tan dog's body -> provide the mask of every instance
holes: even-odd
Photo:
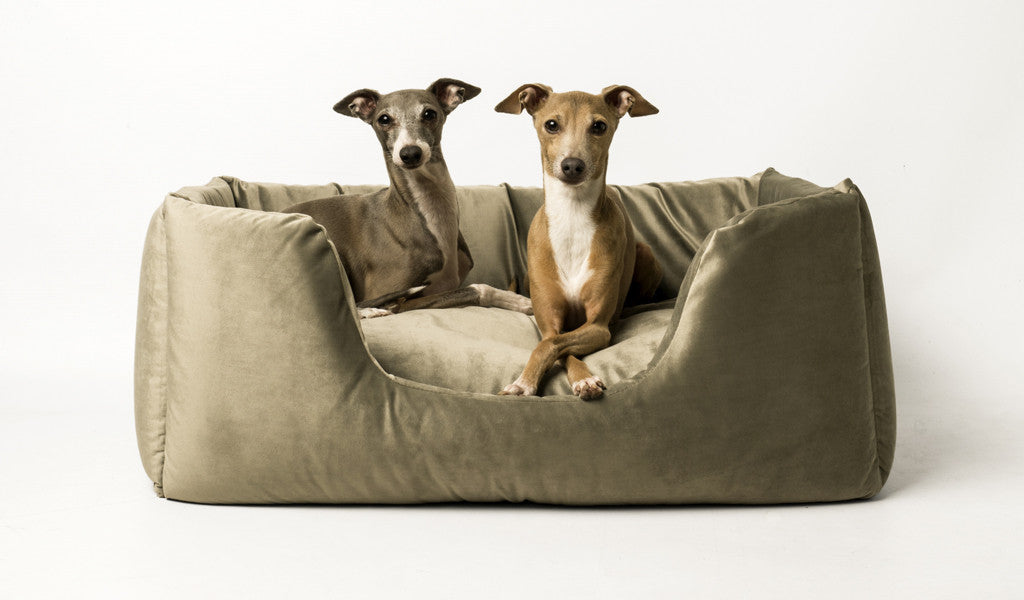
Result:
[[[649,298],[661,280],[661,269],[647,245],[636,243],[632,224],[616,191],[605,184],[609,145],[621,115],[641,116],[658,112],[630,87],[613,86],[596,95],[574,92],[556,94],[545,86],[534,84],[521,87],[495,108],[500,112],[519,114],[524,107],[533,117],[541,143],[545,201],[531,224],[528,239],[528,266],[533,310],[543,339],[532,353],[522,374],[500,394],[535,395],[542,376],[558,361],[563,359],[572,391],[583,399],[600,398],[606,385],[578,358],[607,346],[611,338],[610,326],[617,320],[632,286],[638,297]]]

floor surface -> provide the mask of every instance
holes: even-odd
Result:
[[[915,402],[912,389],[899,406],[900,423],[896,467],[884,491],[872,501],[807,506],[578,509],[531,505],[450,505],[407,507],[224,507],[193,505],[159,499],[152,493],[137,456],[130,403],[97,402],[89,397],[130,397],[125,382],[21,385],[7,381],[4,391],[32,401],[0,404],[0,598],[125,597],[246,597],[386,597],[751,598],[1012,598],[1024,593],[1020,571],[1022,522],[1021,409],[1012,399],[969,404],[944,397]],[[83,394],[79,410],[50,409],[53,394]]]

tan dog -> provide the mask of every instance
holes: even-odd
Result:
[[[528,234],[528,269],[533,310],[543,339],[532,353],[522,374],[499,393],[515,395],[535,395],[541,378],[558,360],[563,359],[572,391],[584,401],[601,397],[606,386],[578,357],[608,346],[611,337],[609,326],[617,320],[631,287],[639,298],[650,298],[662,278],[661,268],[647,245],[635,242],[634,229],[617,193],[605,184],[609,147],[620,118],[627,114],[634,117],[655,114],[658,110],[633,89],[625,86],[610,86],[597,95],[580,92],[554,93],[550,87],[539,84],[523,85],[495,107],[495,111],[518,114],[525,108],[532,117],[541,145],[545,202],[533,220]]]

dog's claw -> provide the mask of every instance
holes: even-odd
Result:
[[[577,381],[572,384],[572,390],[580,399],[585,401],[597,399],[603,397],[603,391],[607,387],[600,378],[596,376],[591,376]]]
[[[524,299],[520,300],[516,309],[520,312],[527,315],[534,315],[532,301],[526,298],[522,298]]]
[[[525,396],[534,395],[536,392],[536,388],[525,383],[519,379],[504,387],[499,393],[499,395],[508,395]]]
[[[392,311],[381,308],[369,307],[371,308],[362,308],[358,309],[360,319],[376,318],[395,314]]]

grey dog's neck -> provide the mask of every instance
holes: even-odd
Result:
[[[426,165],[410,170],[397,166],[389,161],[388,170],[391,180],[389,198],[391,202],[414,210],[421,216],[427,227],[436,240],[440,250],[445,257],[445,263],[457,264],[455,258],[459,228],[459,212],[455,188],[445,162],[438,151]]]
[[[412,170],[397,166],[389,161],[387,167],[391,183],[389,192],[394,199],[410,206],[414,206],[423,212],[458,212],[454,185],[444,160],[435,151],[435,157],[425,165]]]

